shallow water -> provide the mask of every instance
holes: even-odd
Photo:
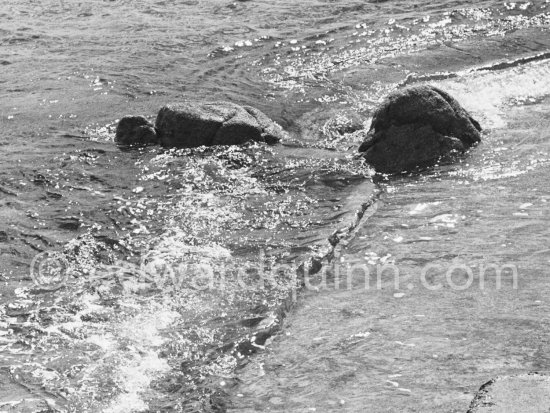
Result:
[[[0,278],[4,285],[0,298],[0,408],[18,412],[41,410],[106,412],[246,410],[297,411],[310,408],[385,411],[465,411],[473,390],[492,375],[515,371],[547,369],[546,314],[547,213],[549,49],[547,2],[385,1],[360,2],[92,1],[42,1],[6,1],[0,13],[1,114],[0,163]],[[377,101],[395,87],[427,80],[449,91],[479,119],[487,132],[483,143],[455,166],[442,166],[428,173],[372,182],[372,171],[353,156]],[[284,145],[168,151],[157,148],[122,152],[112,142],[116,120],[129,113],[153,117],[163,103],[187,99],[226,99],[259,107],[293,135]],[[430,291],[417,286],[419,269],[430,262],[446,267],[455,260],[473,265],[514,263],[518,267],[519,288]],[[350,290],[302,292],[298,269],[304,262],[328,274],[328,284],[334,283],[334,253],[342,262],[397,263],[405,286],[397,292],[384,278],[384,290],[365,292],[360,280]],[[62,266],[61,278],[54,267],[38,289],[30,276],[45,257]],[[296,296],[301,305],[280,328]],[[266,350],[271,334],[283,331]],[[43,251],[55,251],[37,261],[32,260]],[[54,288],[67,275],[67,285]]]
[[[242,384],[233,389],[233,411],[304,411],[441,412],[465,412],[476,390],[491,377],[528,371],[546,371],[550,370],[548,300],[550,252],[547,247],[550,193],[547,177],[550,171],[548,99],[534,92],[529,106],[507,100],[499,108],[499,126],[489,131],[483,143],[458,165],[437,168],[422,176],[406,176],[381,183],[383,190],[374,212],[358,228],[353,239],[338,251],[338,261],[324,274],[311,282],[321,291],[309,293],[289,319],[282,336],[277,337],[267,353],[255,359],[241,374]],[[469,87],[474,98],[484,93],[485,77],[472,77],[454,85],[445,81],[447,89]],[[536,67],[514,70],[514,80],[521,84],[521,74],[550,69],[547,62]],[[496,84],[512,73],[489,75]]]

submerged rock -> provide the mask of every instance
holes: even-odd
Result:
[[[359,148],[367,162],[379,172],[386,173],[394,173],[406,171],[416,167],[433,165],[442,157],[453,152],[463,152],[481,140],[481,127],[454,98],[445,92],[432,86],[426,85],[403,89],[390,94],[376,111],[366,138]]]
[[[488,382],[481,386],[470,406],[467,413],[546,413],[550,411],[550,376],[537,373],[531,373],[515,376],[511,376],[499,377]]]
[[[159,112],[155,124],[159,138],[160,144],[166,147],[190,147],[220,145],[229,145],[240,144],[250,140],[272,144],[277,142],[285,136],[282,128],[260,111],[248,106],[242,106],[228,102],[198,103],[184,103],[164,106]]]
[[[120,145],[139,146],[153,145],[158,143],[158,140],[156,132],[152,124],[145,118],[141,116],[124,116],[119,122],[116,129],[115,138],[115,142]]]

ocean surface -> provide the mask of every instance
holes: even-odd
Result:
[[[326,1],[203,0],[3,0],[0,15],[0,412],[43,412],[465,412],[478,386],[498,375],[550,370],[550,245],[550,5],[547,1]],[[483,142],[453,164],[393,177],[377,175],[355,155],[376,105],[390,92],[406,85],[429,83],[448,91],[482,124]],[[168,150],[157,147],[119,150],[113,141],[117,120],[134,113],[153,120],[162,105],[185,100],[226,100],[259,108],[285,128],[291,137],[281,144]]]

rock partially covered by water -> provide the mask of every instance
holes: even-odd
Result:
[[[231,145],[240,144],[250,140],[272,144],[281,140],[284,136],[284,132],[281,127],[257,109],[247,106],[242,106],[228,102],[197,103],[188,102],[179,104],[166,105],[159,111],[155,125],[159,138],[160,144],[166,147],[190,147],[220,145]]]
[[[481,127],[454,98],[445,92],[432,86],[426,85],[403,89],[390,94],[376,111],[366,138],[359,148],[367,162],[379,172],[386,173],[395,173],[410,170],[416,167],[433,165],[441,158],[453,152],[462,152],[481,140]]]
[[[115,137],[115,141],[118,145],[129,146],[144,146],[156,144],[158,143],[157,135],[153,125],[145,118],[141,116],[124,116],[119,122],[116,129]]]
[[[514,413],[518,412],[527,413],[545,413],[550,411],[550,376],[538,373],[522,374],[524,375],[498,377],[493,379],[481,386],[470,406],[468,413]]]

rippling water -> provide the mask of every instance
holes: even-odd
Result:
[[[97,412],[181,411],[465,411],[476,387],[496,374],[549,369],[547,275],[549,132],[550,60],[549,11],[547,2],[387,1],[98,1],[51,0],[40,2],[6,0],[0,12],[1,118],[0,158],[0,295],[0,410],[17,412],[52,411]],[[440,166],[424,174],[372,180],[370,168],[353,157],[376,103],[398,86],[429,81],[453,94],[485,126],[484,142],[456,165]],[[278,121],[293,137],[282,145],[184,150],[147,149],[121,152],[112,142],[116,120],[127,114],[142,114],[152,119],[163,104],[189,98],[224,99],[256,106]],[[464,263],[470,266],[514,264],[518,269],[518,288],[496,288],[490,276],[481,289],[477,271],[473,288],[458,292],[447,285],[437,292],[422,287],[418,276],[427,263],[443,268]],[[344,288],[334,290],[336,263],[396,264],[403,283],[396,290],[391,277],[381,277],[382,289],[365,290],[364,280],[354,279]],[[35,287],[29,274],[42,262],[32,259],[46,251],[64,265],[68,285]],[[304,292],[299,277],[305,264],[327,275],[327,288]],[[437,270],[430,282],[446,281]]]
[[[376,211],[360,224],[353,239],[339,249],[337,262],[313,282],[321,291],[308,293],[268,352],[257,358],[241,372],[242,383],[232,390],[234,411],[348,411],[405,412],[465,412],[478,386],[491,377],[528,371],[547,371],[550,366],[548,335],[550,330],[548,315],[550,303],[546,293],[549,287],[548,206],[550,199],[548,138],[550,131],[548,89],[529,90],[534,74],[548,71],[550,67],[547,62],[496,75],[466,76],[457,82],[444,81],[441,86],[460,94],[464,90],[478,105],[489,88],[492,99],[500,95],[504,100],[490,111],[486,101],[487,124],[499,125],[487,132],[484,143],[457,165],[439,168],[422,176],[407,176],[382,182],[382,193],[376,205]],[[497,92],[512,79],[529,97],[517,100],[517,91]]]

